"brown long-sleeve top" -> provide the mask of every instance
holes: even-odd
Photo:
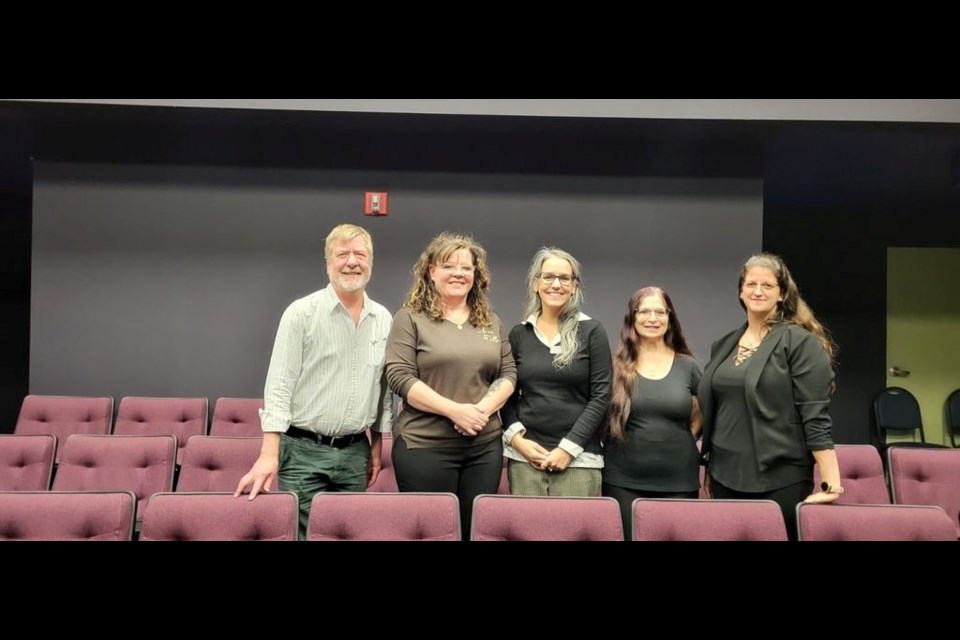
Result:
[[[501,436],[501,420],[495,412],[479,435],[467,439],[454,430],[452,421],[447,417],[413,408],[406,400],[409,391],[417,381],[422,381],[437,393],[453,401],[463,403],[477,403],[485,396],[490,385],[501,377],[516,385],[516,366],[506,331],[496,314],[491,327],[475,327],[469,321],[460,326],[448,320],[438,322],[402,307],[397,313],[387,340],[385,362],[387,381],[390,388],[404,399],[404,408],[394,420],[394,428],[409,448],[460,447],[484,444]]]

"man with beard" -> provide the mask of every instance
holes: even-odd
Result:
[[[392,428],[391,393],[384,380],[384,349],[393,318],[386,308],[370,299],[363,290],[371,277],[373,250],[371,235],[358,225],[344,224],[335,227],[325,240],[325,256],[330,285],[290,304],[281,318],[266,379],[264,395],[265,408],[260,411],[263,440],[260,456],[248,473],[240,480],[235,497],[252,484],[249,500],[269,488],[274,477],[278,478],[280,490],[296,492],[300,500],[299,538],[304,539],[312,497],[321,491],[363,491],[376,480],[381,467],[381,431]],[[369,426],[371,435],[369,442],[365,432]]]

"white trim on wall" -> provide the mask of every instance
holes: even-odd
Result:
[[[149,106],[366,112],[473,115],[636,118],[670,119],[874,121],[949,123],[960,123],[960,100],[942,99],[41,99],[15,99],[26,101]]]

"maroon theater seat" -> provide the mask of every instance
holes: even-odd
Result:
[[[177,458],[177,464],[182,463],[183,449],[191,435],[206,435],[208,410],[208,402],[206,398],[166,398],[144,397],[123,397],[120,402],[113,434],[118,435],[176,435],[180,447]]]
[[[892,446],[887,450],[891,482],[891,491],[894,504],[927,505],[935,505],[941,507],[952,521],[956,529],[955,537],[960,537],[960,480],[960,450],[950,449],[927,449]]]
[[[210,436],[262,437],[262,432],[259,412],[264,406],[264,400],[260,398],[219,398],[215,404],[210,430]]]
[[[150,436],[99,436],[74,434],[69,437],[62,447],[61,461],[55,476],[52,488],[57,491],[132,491],[137,498],[137,515],[142,515],[146,502],[154,493],[172,490],[177,446],[177,438],[172,435]]]
[[[648,499],[640,498],[633,502],[633,541],[786,541],[788,537],[781,510],[775,502],[768,500],[748,500]]]
[[[50,486],[57,444],[56,435],[0,435],[0,491],[46,491]]]
[[[23,401],[15,430],[16,435],[55,435],[61,445],[73,433],[99,435],[110,434],[114,405],[112,397],[88,397],[72,396],[28,395]],[[59,451],[55,461],[59,464]]]
[[[253,501],[244,496],[234,498],[232,493],[195,492],[157,493],[150,499],[143,516],[139,541],[296,541],[298,525],[298,499],[295,493],[278,491],[258,495]]]
[[[497,492],[498,495],[510,495],[509,479],[507,467],[508,467],[508,459],[504,457],[503,460],[503,464],[501,472],[500,481]]]
[[[128,541],[132,539],[134,524],[136,497],[130,491],[79,491],[55,492],[44,491],[40,492],[18,492],[0,493],[0,540],[113,541]]]
[[[306,540],[314,541],[460,541],[459,502],[455,495],[448,493],[396,493],[324,492],[316,495],[312,500]]]
[[[233,492],[241,479],[251,468],[258,458],[261,450],[262,439],[251,437],[192,436],[183,450],[182,463],[176,487],[176,492]],[[277,481],[276,476],[268,489],[277,490]]]
[[[807,504],[801,503],[797,505],[798,539],[802,541],[956,541],[955,525],[940,507],[931,506],[842,504]]]
[[[618,503],[611,497],[543,497],[490,494],[477,496],[474,501],[471,541],[614,541],[623,540],[622,523]]]
[[[367,492],[398,492],[398,486],[394,467],[392,461],[393,435],[391,432],[383,432],[382,437],[381,470],[376,481],[371,486],[367,488]]]
[[[836,445],[835,449],[841,476],[841,482],[844,492],[837,501],[838,504],[890,504],[890,499],[881,458],[877,449],[871,445],[863,444],[861,445]],[[814,487],[819,487],[821,481],[818,464],[814,466]]]

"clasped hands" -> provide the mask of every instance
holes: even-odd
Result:
[[[489,420],[489,415],[484,411],[480,405],[474,404],[458,403],[454,410],[447,416],[452,420],[454,428],[457,432],[464,436],[476,436],[481,432]]]
[[[523,456],[534,468],[550,473],[564,471],[573,459],[571,455],[559,447],[549,451],[534,441],[525,438],[521,435],[516,435],[511,442],[515,450]]]

